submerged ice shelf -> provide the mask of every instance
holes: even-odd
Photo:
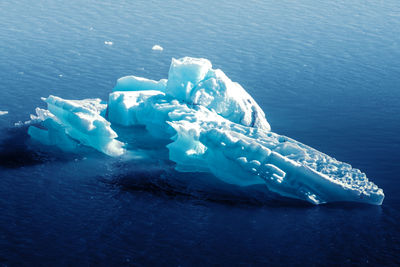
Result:
[[[109,97],[108,103],[97,99],[75,100],[66,100],[53,96],[43,99],[47,104],[47,110],[36,108],[36,114],[30,117],[36,124],[29,127],[28,134],[45,145],[54,145],[66,151],[74,151],[80,145],[88,146],[110,156],[122,156],[137,152],[125,134],[118,137],[120,126],[134,138],[138,124],[146,127],[148,138],[144,141],[150,143],[156,140],[173,140],[168,145],[168,159],[176,163],[176,170],[182,172],[205,172],[226,183],[242,187],[259,185],[264,187],[266,192],[286,197],[304,200],[316,204],[339,201],[352,201],[381,205],[385,194],[359,170],[352,167],[290,138],[271,132],[263,111],[252,97],[238,83],[232,82],[220,69],[213,69],[210,60],[186,57],[179,59],[173,59],[170,68],[168,78],[156,81],[134,76],[120,78]]]

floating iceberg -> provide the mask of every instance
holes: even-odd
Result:
[[[111,156],[121,156],[130,152],[130,138],[126,137],[126,131],[133,137],[138,134],[136,126],[145,126],[148,135],[147,142],[151,143],[157,140],[164,140],[168,151],[168,159],[176,163],[175,169],[180,172],[205,172],[226,183],[242,187],[259,185],[265,188],[266,193],[307,201],[314,204],[341,201],[361,202],[380,205],[385,197],[383,191],[367,179],[366,175],[359,170],[352,167],[290,138],[273,133],[263,111],[252,97],[237,83],[233,82],[220,70],[213,69],[210,60],[186,57],[179,59],[173,59],[169,71],[168,80],[155,81],[130,75],[119,79],[111,94],[107,103],[98,99],[76,100],[66,100],[53,96],[43,99],[47,104],[47,110],[37,108],[31,119],[39,124],[29,127],[28,133],[33,138],[47,145],[55,145],[66,151],[72,151],[79,145],[85,145]],[[124,127],[125,134],[118,137],[120,127]]]
[[[8,111],[1,111],[0,109],[0,116],[8,114]]]

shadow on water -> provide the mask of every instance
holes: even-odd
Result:
[[[344,210],[379,209],[380,207],[364,203],[348,202],[338,202],[322,204],[318,206],[312,204],[305,201],[282,197],[269,191],[265,186],[255,186],[243,187],[227,184],[221,181],[211,174],[202,173],[178,172],[174,169],[175,165],[172,161],[163,161],[151,162],[147,161],[143,162],[139,161],[120,162],[114,165],[110,176],[102,176],[97,178],[108,185],[118,187],[121,192],[145,192],[155,195],[159,197],[181,201],[187,201],[214,202],[226,205],[280,208],[284,207],[305,209],[321,207],[327,210],[333,210],[337,209]]]
[[[9,128],[2,133],[7,137],[1,141],[0,146],[0,167],[10,169],[19,168],[25,166],[29,166],[41,164],[46,161],[46,156],[38,152],[31,149],[27,146],[27,140],[29,139],[29,135],[27,133],[27,127],[20,127],[16,128]]]
[[[304,201],[281,197],[271,192],[264,186],[255,186],[243,187],[227,184],[221,181],[211,174],[202,173],[178,172],[174,169],[175,165],[169,161],[164,161],[155,163],[126,162],[113,167],[119,170],[115,172],[110,176],[100,176],[98,179],[108,185],[118,187],[121,192],[145,192],[159,197],[181,201],[187,201],[214,202],[226,205],[239,206],[295,207],[302,208],[309,208],[315,206]]]
[[[365,203],[357,202],[334,202],[330,203],[322,204],[323,207],[327,209],[334,210],[334,209],[347,210],[353,210],[372,209],[380,209],[381,207],[379,206]]]
[[[174,169],[175,164],[168,160],[158,160],[148,159],[144,161],[139,160],[131,161],[122,161],[114,162],[109,176],[102,176],[98,179],[108,185],[119,187],[122,192],[147,192],[157,196],[182,200],[194,200],[215,202],[227,205],[243,206],[291,207],[302,208],[311,208],[316,206],[304,201],[281,197],[271,192],[264,186],[257,186],[241,187],[224,183],[211,174],[186,172],[178,172]],[[5,138],[0,142],[0,168],[11,169],[16,169],[21,167],[39,165],[48,162],[67,162],[82,157],[83,154],[74,154],[62,152],[56,148],[36,144],[30,140],[27,130],[27,126],[10,128],[4,131]],[[371,205],[360,203],[338,202],[321,205],[328,209],[343,209],[347,210],[358,209],[370,209]]]
[[[164,178],[167,172],[156,172],[152,173],[146,172],[140,172],[115,176],[113,181],[101,180],[111,185],[118,186],[122,191],[133,192],[137,191],[150,193],[160,197],[164,197],[170,199],[186,201],[187,200],[198,200],[208,202],[214,202],[232,206],[252,206],[257,207],[280,208],[284,207],[289,208],[297,208],[304,209],[320,207],[329,210],[334,210],[338,209],[343,210],[380,209],[379,206],[364,203],[348,202],[335,202],[318,205],[314,205],[305,201],[279,196],[271,192],[266,188],[262,191],[257,187],[240,188],[224,184],[221,188],[209,187],[205,184],[194,186],[189,184],[179,183]],[[199,176],[199,174],[189,173],[185,173],[187,179],[195,176]],[[217,179],[213,177],[210,179]]]
[[[15,169],[27,166],[39,165],[46,162],[57,161],[68,161],[74,158],[70,154],[62,153],[56,148],[50,147],[40,146],[31,141],[27,131],[28,125],[21,127],[15,127],[9,128],[3,131],[3,135],[5,138],[0,141],[0,168],[9,169]]]

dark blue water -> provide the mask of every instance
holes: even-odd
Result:
[[[378,1],[258,1],[106,1],[6,0],[0,2],[0,109],[10,113],[0,117],[0,266],[35,265],[245,265],[400,265],[400,162],[400,2],[396,0]],[[366,172],[367,176],[384,190],[386,197],[382,206],[342,204],[311,206],[300,204],[255,204],[251,202],[183,194],[170,187],[143,183],[129,188],[113,181],[114,177],[128,176],[118,161],[95,153],[86,156],[61,154],[56,151],[42,151],[31,147],[24,127],[14,127],[14,122],[27,120],[36,106],[43,106],[39,97],[51,94],[76,99],[95,97],[106,99],[117,78],[131,74],[155,79],[166,78],[171,58],[183,56],[205,57],[248,90],[265,111],[273,131],[296,139]],[[153,166],[140,166],[144,171],[129,179],[157,176],[158,171],[156,162]],[[155,43],[164,46],[164,52],[150,50]]]

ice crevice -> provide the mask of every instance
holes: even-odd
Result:
[[[37,108],[31,119],[36,124],[30,126],[28,132],[32,138],[46,145],[56,146],[66,151],[74,151],[78,145],[88,146],[110,156],[121,156],[131,153],[130,141],[118,135],[118,127],[124,127],[133,138],[137,133],[134,127],[145,126],[148,136],[145,140],[150,143],[156,140],[171,140],[167,145],[169,160],[176,163],[175,169],[180,172],[205,172],[226,183],[241,187],[261,185],[267,188],[266,190],[280,196],[303,200],[315,204],[342,201],[360,202],[381,205],[384,198],[383,190],[370,181],[361,171],[288,137],[271,132],[270,126],[263,111],[252,97],[239,84],[232,81],[219,69],[213,69],[211,62],[206,59],[185,57],[180,59],[172,59],[168,77],[159,81],[133,76],[120,77],[107,102],[98,99],[68,100],[53,96],[42,99],[47,103],[47,109]]]

